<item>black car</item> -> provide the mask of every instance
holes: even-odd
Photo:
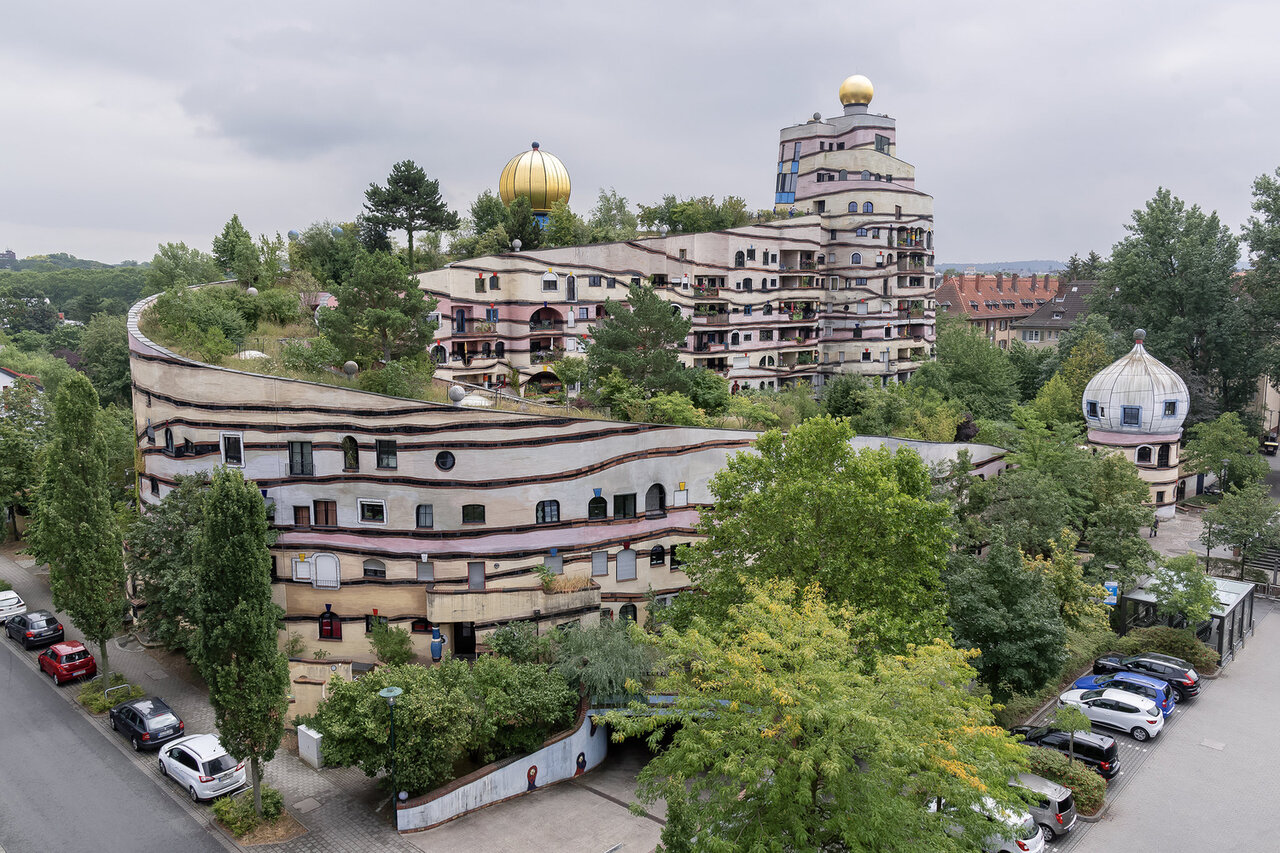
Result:
[[[28,613],[11,616],[5,624],[5,629],[9,637],[23,644],[24,648],[30,649],[36,646],[60,642],[64,640],[64,628],[53,613],[41,609]]]
[[[112,729],[120,732],[130,739],[131,744],[136,751],[159,746],[184,734],[184,723],[164,701],[157,697],[151,697],[126,701],[110,709],[109,715]]]
[[[1019,726],[1011,729],[1013,734],[1024,736],[1024,743],[1060,752],[1065,755],[1071,755],[1091,768],[1105,779],[1110,779],[1118,775],[1120,765],[1117,745],[1114,739],[1108,736],[1082,731],[1074,732],[1074,747],[1070,734],[1047,726]]]
[[[1131,672],[1151,676],[1166,681],[1173,687],[1178,702],[1197,696],[1201,689],[1200,677],[1189,663],[1179,658],[1157,653],[1143,653],[1126,657],[1114,654],[1104,656],[1096,660],[1093,666],[1093,674],[1105,674],[1119,672]]]

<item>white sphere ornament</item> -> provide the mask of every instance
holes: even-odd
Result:
[[[353,360],[347,360],[342,367],[343,371],[348,377],[352,377],[358,372],[358,364]]]
[[[247,288],[246,293],[250,296],[257,296],[259,292],[256,287],[251,286]]]
[[[456,404],[461,402],[466,396],[466,391],[460,386],[454,385],[449,388],[448,396],[451,401]]]

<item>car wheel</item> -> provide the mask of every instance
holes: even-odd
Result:
[[[201,800],[194,786],[189,786],[189,791],[188,789],[189,796],[193,803],[197,803]]]
[[[119,731],[117,722],[116,718],[113,714],[110,718],[111,727],[113,731]]]
[[[162,758],[158,759],[159,771],[163,777],[168,777],[167,769]]]
[[[1131,730],[1131,734],[1134,739],[1140,742],[1148,740],[1149,736],[1148,732],[1143,727],[1135,727]]]
[[[1056,837],[1056,833],[1049,824],[1041,824],[1040,826],[1044,840],[1047,842],[1052,842]]]
[[[131,737],[131,745],[135,751],[140,751],[141,745],[136,735]]]

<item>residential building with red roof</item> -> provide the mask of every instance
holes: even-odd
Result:
[[[935,293],[939,313],[955,318],[963,318],[987,338],[1002,349],[1007,349],[1010,341],[1014,339],[1014,323],[1029,317],[1055,297],[1059,286],[1057,277],[1052,275],[985,274],[965,273],[959,276],[948,276]]]

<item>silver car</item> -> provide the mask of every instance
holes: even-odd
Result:
[[[0,625],[3,625],[10,617],[18,615],[25,614],[27,610],[25,603],[15,590],[4,590],[0,592]]]
[[[1034,774],[1022,773],[1012,778],[1009,783],[1015,787],[1024,789],[1032,795],[1032,801],[1027,806],[1029,813],[1041,829],[1046,841],[1050,841],[1071,831],[1077,821],[1077,813],[1072,793],[1068,788]]]
[[[196,734],[177,739],[159,749],[159,768],[161,773],[184,787],[193,802],[210,799],[239,790],[246,785],[244,762],[238,761],[227,753],[216,736],[212,734]]]

